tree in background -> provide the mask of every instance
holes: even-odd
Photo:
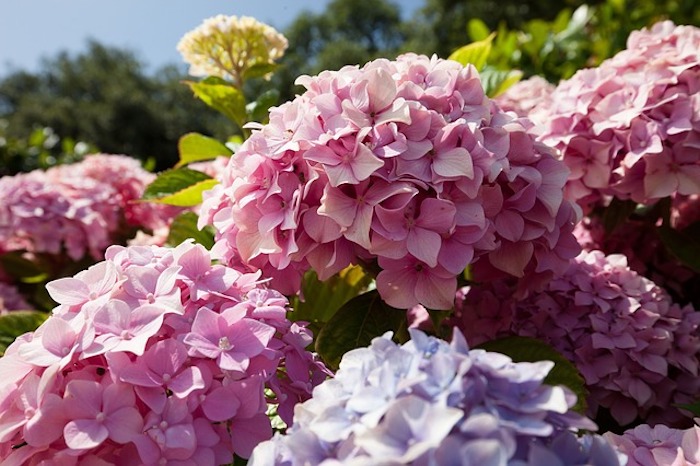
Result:
[[[379,0],[371,2],[349,2],[342,0],[334,0],[329,3],[324,12],[317,14],[307,12],[301,13],[284,32],[290,44],[288,51],[281,61],[282,67],[275,76],[275,82],[280,90],[283,101],[291,99],[294,95],[294,81],[300,74],[316,74],[323,70],[336,70],[345,65],[352,64],[362,65],[368,61],[378,57],[394,58],[402,49],[409,35],[401,16],[401,8],[397,3],[386,0]]]
[[[184,77],[174,65],[158,71],[154,77],[146,76],[142,65],[130,51],[109,47],[90,40],[86,52],[74,56],[64,53],[44,62],[38,73],[20,71],[7,76],[0,84],[0,116],[7,121],[6,137],[28,139],[37,128],[49,127],[59,137],[85,141],[96,145],[102,152],[127,154],[144,160],[154,158],[157,170],[172,166],[178,160],[177,147],[178,138],[187,131],[198,131],[222,136],[232,131],[223,118],[192,97],[190,90],[179,82]],[[62,148],[59,144],[52,149],[57,160]],[[25,166],[24,170],[37,167]]]

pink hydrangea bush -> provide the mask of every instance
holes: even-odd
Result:
[[[213,224],[218,233],[214,251],[227,262],[262,271],[283,293],[299,292],[301,275],[312,267],[323,281],[351,264],[363,263],[379,271],[376,281],[381,297],[391,306],[407,309],[419,303],[433,309],[451,309],[457,285],[456,276],[477,259],[502,274],[522,276],[528,271],[544,272],[562,269],[579,250],[571,232],[578,213],[562,194],[568,171],[548,147],[535,141],[528,131],[530,123],[503,112],[485,96],[477,71],[454,62],[407,53],[393,61],[378,59],[361,68],[351,66],[296,81],[307,90],[291,102],[270,110],[270,123],[259,127],[233,156],[221,184],[205,194],[199,225]]]
[[[180,209],[167,206],[153,205],[135,202],[142,195],[145,188],[156,176],[144,170],[136,159],[120,155],[95,154],[87,157],[82,162],[54,167],[44,171],[37,170],[29,173],[0,178],[0,252],[19,251],[57,255],[65,253],[72,261],[88,256],[100,260],[109,245],[125,241],[133,232],[134,228],[153,230],[165,227]]]
[[[571,79],[561,82],[541,112],[537,111],[531,116],[543,125],[540,140],[561,150],[565,162],[571,171],[567,191],[569,196],[586,206],[599,201],[606,195],[648,204],[673,194],[692,195],[700,193],[700,57],[700,29],[692,26],[676,26],[668,20],[633,33],[628,37],[627,48],[596,68],[579,70]]]
[[[673,303],[666,292],[647,279],[630,270],[623,255],[606,256],[600,251],[582,252],[563,275],[550,281],[542,292],[534,293],[523,299],[513,297],[515,285],[506,281],[489,282],[463,289],[458,296],[456,312],[450,323],[461,329],[474,344],[505,336],[517,335],[538,338],[550,344],[575,364],[583,376],[590,393],[588,402],[591,416],[595,418],[601,408],[605,408],[620,425],[625,426],[639,419],[651,424],[662,423],[679,426],[689,423],[688,417],[677,408],[678,404],[693,403],[700,392],[700,313],[689,306],[682,307]]]
[[[34,332],[19,337],[0,360],[0,457],[2,464],[140,464],[217,465],[231,462],[234,453],[246,458],[257,443],[272,436],[271,422],[266,413],[271,402],[284,422],[291,422],[293,404],[309,397],[313,387],[324,379],[328,371],[305,348],[313,338],[302,323],[292,323],[286,318],[287,300],[279,293],[262,285],[259,274],[242,273],[222,265],[212,265],[210,254],[201,246],[187,241],[174,249],[151,246],[110,246],[103,261],[72,277],[55,280],[46,287],[58,304],[51,317]]]
[[[623,254],[627,259],[628,264],[631,269],[649,279],[669,292],[677,303],[692,303],[696,308],[700,307],[700,275],[687,264],[680,261],[665,245],[657,230],[657,222],[642,216],[633,215],[612,231],[606,231],[602,218],[596,215],[585,216],[573,231],[584,250],[600,250],[608,254]],[[690,196],[674,195],[672,199],[670,211],[670,226],[679,232],[692,238],[694,234],[688,227],[700,220],[700,197],[696,195]]]
[[[700,429],[697,425],[685,430],[675,429],[662,425],[651,426],[644,424],[629,430],[620,435],[612,433],[607,433],[603,436],[620,452],[628,456],[627,466],[658,466],[662,465],[675,466],[700,466]]]
[[[529,117],[533,111],[541,112],[546,111],[548,103],[551,101],[551,94],[555,91],[555,86],[542,77],[536,75],[524,80],[520,81],[510,87],[504,92],[498,96],[494,97],[494,101],[505,111],[511,111],[522,117]]]

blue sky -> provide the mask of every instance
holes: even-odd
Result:
[[[75,53],[84,50],[87,38],[92,38],[108,45],[128,48],[136,52],[138,59],[149,65],[148,71],[152,71],[167,63],[183,63],[175,47],[181,36],[197,26],[206,18],[219,14],[252,16],[281,30],[304,10],[315,12],[322,12],[331,0],[110,0],[0,0],[0,77],[19,69],[37,71],[43,57],[49,58],[64,50]],[[422,5],[423,0],[394,0],[410,13]]]

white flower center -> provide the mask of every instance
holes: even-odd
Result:
[[[230,349],[231,349],[232,346],[228,338],[224,336],[219,339],[218,344],[219,349],[226,351]]]

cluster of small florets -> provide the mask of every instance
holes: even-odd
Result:
[[[551,101],[551,94],[555,91],[555,86],[545,79],[536,75],[514,84],[501,94],[495,97],[494,100],[504,111],[511,111],[522,117],[529,117],[535,108],[539,112],[546,111],[548,103]]]
[[[74,276],[50,282],[47,286],[50,296],[59,303],[51,317],[34,332],[19,337],[0,360],[0,454],[3,464],[65,464],[90,464],[99,457],[99,464],[157,464],[218,465],[232,462],[233,453],[246,458],[254,446],[272,435],[271,421],[266,414],[269,402],[277,405],[280,418],[291,423],[293,404],[309,398],[313,387],[325,378],[326,370],[305,348],[313,339],[304,325],[286,320],[287,300],[276,291],[261,287],[258,274],[246,274],[221,265],[212,265],[210,254],[201,246],[187,241],[176,248],[111,246],[106,253],[107,259]]]
[[[623,255],[606,256],[599,251],[583,252],[571,265],[567,272],[549,282],[542,292],[530,294],[526,299],[513,299],[513,287],[505,282],[486,283],[465,289],[458,299],[456,316],[452,322],[477,344],[498,337],[516,335],[538,338],[550,344],[575,364],[583,376],[590,391],[589,408],[594,417],[600,407],[608,409],[617,422],[624,426],[640,418],[650,423],[664,422],[669,425],[687,424],[688,419],[676,406],[680,404],[692,403],[700,388],[698,377],[700,365],[700,313],[688,306],[684,307],[674,304],[666,293],[652,282],[629,269]]]
[[[600,250],[608,254],[620,254],[624,255],[630,268],[669,292],[677,303],[691,303],[697,308],[700,304],[700,275],[670,252],[660,237],[656,222],[641,216],[633,215],[613,230],[606,229],[604,221],[599,215],[584,217],[574,230],[574,234],[584,250]],[[688,226],[700,221],[700,197],[696,195],[690,196],[673,195],[670,212],[670,226],[683,234],[693,236],[692,230],[684,231]]]
[[[240,84],[247,70],[257,65],[271,64],[282,56],[288,45],[287,39],[273,28],[251,17],[218,15],[204,21],[200,26],[184,35],[176,47],[190,67],[189,73],[194,76],[216,76],[226,79],[230,79],[235,83]]]
[[[676,26],[668,20],[634,33],[629,36],[626,49],[595,68],[581,70],[568,80],[562,82],[553,93],[543,112],[534,115],[544,126],[541,140],[560,149],[571,173],[567,189],[570,196],[585,205],[599,200],[602,194],[649,204],[675,193],[686,195],[700,193],[700,157],[698,153],[698,139],[700,135],[700,93],[700,29],[692,26]]]
[[[658,466],[662,465],[677,466],[700,466],[700,427],[694,426],[685,430],[675,429],[662,425],[651,426],[647,425],[640,425],[619,435],[612,433],[605,433],[604,437],[620,452],[628,457],[627,466]]]
[[[0,281],[0,315],[2,315],[12,311],[23,310],[30,310],[33,308],[27,302],[19,291],[14,285]]]
[[[533,465],[553,464],[570,465],[618,465],[620,460],[609,444],[600,437],[587,437],[579,442],[572,432],[580,428],[595,429],[595,424],[570,410],[577,399],[567,388],[543,384],[543,380],[554,364],[550,362],[516,363],[502,354],[469,349],[462,335],[456,331],[451,343],[428,336],[417,330],[411,330],[412,340],[401,346],[392,342],[388,335],[374,339],[369,347],[356,349],[345,354],[335,377],[315,388],[311,399],[297,406],[294,425],[283,436],[279,435],[255,448],[250,464],[254,466],[337,464],[400,464],[429,465],[471,464],[477,459],[484,464]]]
[[[44,171],[38,170],[28,173],[0,178],[0,252],[25,251],[32,253],[65,254],[73,260],[78,260],[88,254],[95,259],[101,259],[109,245],[125,241],[136,227],[153,230],[164,227],[179,210],[168,206],[150,205],[135,202],[155,176],[142,168],[138,160],[126,156],[97,154],[86,157],[82,162],[54,167]]]
[[[298,292],[302,274],[312,267],[323,280],[353,263],[374,263],[378,267],[377,288],[388,305],[406,309],[418,303],[434,309],[451,309],[457,284],[456,276],[477,259],[503,274],[522,276],[526,270],[546,271],[563,269],[579,250],[571,231],[577,214],[571,203],[563,200],[563,188],[567,175],[566,166],[555,158],[551,149],[535,141],[528,132],[529,122],[501,111],[485,96],[476,68],[449,61],[406,53],[394,61],[378,59],[360,68],[356,66],[297,80],[308,90],[291,102],[271,110],[269,124],[259,127],[234,155],[220,185],[205,194],[199,226],[212,223],[218,232],[217,253],[228,260],[261,270],[285,293]]]

